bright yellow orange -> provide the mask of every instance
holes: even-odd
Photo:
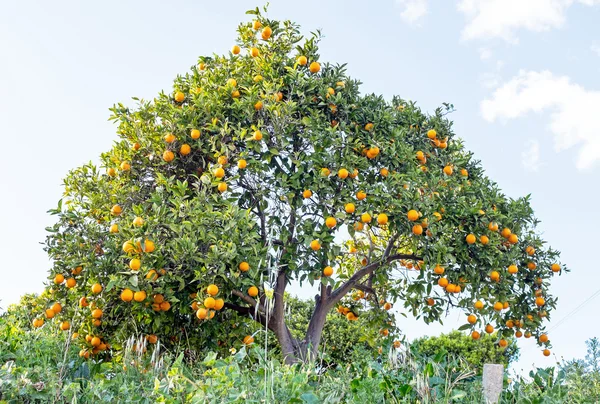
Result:
[[[199,139],[201,134],[201,132],[197,129],[193,129],[190,134],[191,138],[195,140]]]
[[[508,272],[511,274],[516,274],[518,272],[518,268],[517,266],[513,264],[508,267]]]
[[[447,175],[449,176],[453,174],[453,170],[452,166],[448,165],[444,167],[443,172]]]
[[[306,56],[305,56],[302,55],[297,58],[297,63],[302,66],[306,65],[308,62],[308,60]]]
[[[133,300],[134,294],[132,290],[128,289],[124,289],[121,293],[120,297],[122,301],[126,302],[130,302]]]
[[[321,68],[319,63],[315,61],[311,63],[309,67],[309,71],[314,74],[319,72]]]
[[[248,290],[248,295],[252,297],[256,297],[258,295],[259,291],[257,287],[255,286],[251,286]]]
[[[467,317],[467,318],[468,323],[471,324],[475,324],[477,321],[477,317],[475,315],[471,314]]]
[[[97,294],[101,293],[103,289],[102,286],[98,283],[96,283],[92,285],[91,290],[93,294]]]
[[[427,132],[427,137],[430,139],[435,139],[437,135],[437,134],[436,130],[432,129]]]
[[[115,216],[119,216],[122,212],[122,210],[121,206],[117,205],[114,205],[111,209],[111,214]]]
[[[466,239],[467,244],[471,245],[475,243],[476,241],[476,239],[475,235],[471,234],[469,234],[468,236],[467,234],[465,241]]]
[[[324,276],[329,277],[332,275],[333,275],[333,268],[330,266],[328,266],[324,268],[323,273]]]
[[[494,328],[491,324],[487,324],[485,328],[485,332],[489,334],[493,333],[494,329]]]
[[[187,144],[182,144],[180,148],[180,154],[184,156],[190,154],[191,150],[191,146]]]
[[[253,134],[253,140],[258,141],[262,140],[263,136],[260,130],[256,130]]]
[[[220,182],[217,187],[219,192],[223,193],[223,192],[227,191],[228,187],[227,183],[223,182]]]
[[[372,219],[370,214],[368,213],[363,213],[361,216],[361,222],[366,223],[370,223]]]
[[[471,334],[472,339],[477,340],[480,338],[480,333],[477,331],[473,331]]]
[[[206,292],[211,296],[215,296],[218,294],[219,290],[218,286],[214,284],[212,284],[208,286]]]
[[[478,300],[474,303],[474,307],[479,310],[483,309],[484,305],[483,302]]]
[[[124,161],[124,162],[121,163],[120,166],[121,171],[129,171],[131,167],[129,163]]]
[[[248,335],[249,336],[245,336],[243,340],[244,345],[250,345],[254,342],[254,338],[252,336]]]
[[[198,319],[202,320],[206,319],[208,312],[208,310],[204,308],[200,308],[196,311],[196,315]]]
[[[65,278],[64,277],[62,274],[57,274],[54,278],[54,283],[58,285],[63,283]]]
[[[91,313],[91,314],[94,319],[98,319],[102,317],[103,313],[104,312],[100,309],[94,309]]]
[[[538,339],[538,340],[540,343],[544,343],[548,341],[549,339],[548,335],[546,334],[541,334]]]
[[[339,171],[338,169],[338,177],[341,179],[346,179],[348,177],[349,173],[347,169],[343,168],[342,167]]]
[[[561,269],[559,264],[555,263],[551,265],[551,270],[556,273],[557,272],[561,271],[559,270]]]
[[[336,219],[333,217],[328,217],[325,221],[326,226],[331,229],[335,227],[337,223]]]
[[[239,267],[240,271],[245,272],[247,272],[250,268],[250,267],[249,263],[244,261],[245,262],[241,262],[238,267]]]
[[[482,235],[481,237],[480,235],[480,240],[481,244],[486,245],[489,243],[489,239],[486,235]]]
[[[408,214],[407,212],[407,217],[409,221],[414,221],[418,220],[419,216],[418,212],[415,210],[409,210]]]
[[[373,123],[368,122],[370,123],[365,124],[365,125],[364,129],[368,131],[374,130],[373,129],[374,126]]]
[[[442,266],[438,265],[437,264],[434,268],[434,273],[440,275],[442,275],[445,271],[445,270]]]
[[[204,301],[203,303],[205,308],[210,309],[214,308],[214,307],[217,301],[212,297],[207,297]]]
[[[423,232],[423,227],[419,224],[414,224],[412,228],[412,233],[416,235],[421,235]]]
[[[134,294],[134,300],[137,302],[141,302],[145,300],[147,296],[146,292],[142,290],[140,291],[136,291]]]
[[[356,194],[356,198],[359,200],[364,200],[367,196],[367,194],[363,191],[358,191]]]
[[[75,287],[77,282],[76,281],[74,278],[68,278],[66,281],[66,285],[68,288],[72,288]]]
[[[261,36],[263,40],[267,40],[271,37],[272,33],[272,29],[271,28],[267,26],[262,31]]]
[[[254,20],[252,26],[254,30],[257,30],[261,28],[262,27],[262,23],[258,20]]]
[[[345,205],[345,209],[346,213],[351,214],[353,214],[355,211],[355,205],[352,203],[348,203]]]
[[[185,100],[185,96],[183,92],[177,91],[174,96],[175,101],[179,103],[183,102]]]
[[[169,150],[166,150],[163,154],[163,159],[164,161],[169,162],[173,161],[174,157],[175,157],[173,152]]]
[[[381,214],[377,215],[377,220],[378,224],[382,226],[387,224],[388,222],[388,216],[384,213],[379,213]]]
[[[215,299],[215,303],[214,308],[216,310],[221,310],[224,306],[225,303],[223,299],[219,298],[220,299]]]
[[[141,266],[141,262],[139,259],[135,258],[133,259],[131,259],[129,263],[129,266],[131,270],[135,271],[139,270]]]
[[[253,58],[258,57],[260,53],[258,49],[254,47],[252,47],[250,53],[250,54]]]
[[[321,246],[321,244],[319,240],[312,240],[310,244],[310,248],[314,251],[316,251],[320,250]]]

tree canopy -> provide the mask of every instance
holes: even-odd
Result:
[[[513,199],[504,195],[452,130],[450,103],[427,115],[412,101],[360,93],[360,81],[348,77],[345,66],[319,60],[320,32],[304,37],[295,23],[274,21],[258,9],[249,11],[253,20],[239,25],[237,42],[226,55],[201,56],[188,72],[175,78],[173,89],[150,100],[136,100],[136,106],[114,105],[111,118],[118,124],[119,141],[101,157],[101,168],[91,163],[72,170],[64,180],[65,192],[57,208],[50,211],[58,220],[49,230],[45,248],[53,261],[46,310],[33,311],[37,327],[53,318],[63,330],[75,329],[85,357],[115,347],[132,333],[142,333],[166,345],[183,341],[191,347],[211,343],[227,346],[252,342],[252,332],[263,326],[274,332],[287,362],[315,357],[328,313],[334,308],[350,322],[364,316],[366,324],[391,340],[398,338],[390,309],[395,305],[427,322],[441,321],[450,308],[461,308],[469,314],[464,327],[475,337],[496,330],[501,347],[509,335],[532,335],[548,346],[543,324],[557,303],[547,290],[550,278],[566,269],[558,263],[559,253],[548,247],[536,229],[537,222],[527,197]],[[292,282],[320,284],[305,335],[292,335],[287,324],[286,288]]]

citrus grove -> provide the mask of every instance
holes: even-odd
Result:
[[[43,302],[32,310],[32,325],[70,332],[83,357],[109,358],[131,334],[144,334],[148,343],[199,349],[206,347],[227,349],[253,343],[258,329],[269,329],[287,363],[316,358],[327,314],[331,312],[376,331],[389,347],[401,345],[391,308],[401,309],[427,322],[441,321],[451,307],[465,311],[465,329],[475,340],[485,333],[496,335],[499,347],[506,347],[508,336],[536,338],[544,355],[550,355],[550,340],[544,326],[557,302],[547,291],[551,277],[565,271],[557,255],[540,237],[528,198],[511,199],[502,194],[452,131],[449,104],[426,116],[414,103],[395,97],[389,101],[380,96],[360,93],[359,82],[347,76],[343,65],[333,65],[318,59],[319,33],[304,39],[295,23],[269,20],[258,9],[249,11],[253,21],[240,24],[238,39],[227,54],[201,57],[191,70],[175,79],[173,90],[131,108],[120,104],[111,109],[120,139],[101,159],[101,168],[91,164],[72,170],[64,181],[64,196],[52,213],[58,221],[50,228],[45,247],[53,263]],[[286,288],[293,282],[319,285],[306,331],[298,337],[290,333]]]

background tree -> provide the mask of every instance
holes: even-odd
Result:
[[[410,345],[411,352],[418,355],[423,355],[429,357],[433,357],[442,351],[446,351],[449,355],[460,357],[466,360],[473,369],[478,373],[482,373],[484,364],[489,363],[503,364],[506,367],[512,362],[518,359],[519,353],[519,349],[514,338],[508,338],[508,347],[504,348],[500,347],[496,343],[497,338],[496,335],[485,335],[481,339],[476,341],[469,337],[458,331],[453,331],[447,334],[442,334],[438,336],[424,337],[414,340]]]
[[[187,74],[175,78],[174,90],[149,101],[138,100],[135,109],[118,103],[112,110],[120,139],[102,158],[103,171],[91,164],[73,170],[65,179],[65,195],[55,210],[57,223],[49,229],[46,248],[53,261],[47,310],[33,311],[36,320],[53,318],[61,330],[76,328],[84,357],[115,348],[131,333],[146,333],[149,341],[200,347],[208,341],[224,347],[253,341],[249,331],[264,326],[274,333],[288,363],[315,358],[329,311],[335,308],[351,322],[363,317],[385,337],[394,326],[389,310],[394,303],[427,322],[438,321],[452,306],[468,311],[467,324],[474,338],[497,329],[501,347],[512,333],[534,335],[544,345],[549,345],[542,323],[557,303],[546,290],[550,277],[561,271],[557,251],[546,247],[536,230],[537,223],[527,197],[514,200],[503,195],[456,136],[446,115],[453,107],[447,104],[428,117],[413,102],[360,93],[359,82],[347,76],[344,66],[319,62],[319,32],[304,39],[295,23],[270,20],[257,9],[250,11],[253,21],[239,25],[237,41],[228,55],[202,56]],[[293,281],[320,285],[306,331],[299,335],[289,331],[285,289]],[[255,326],[239,322],[239,317],[255,320]]]

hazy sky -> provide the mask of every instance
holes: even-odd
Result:
[[[600,0],[463,0],[301,1],[271,0],[270,18],[296,20],[306,33],[321,27],[325,35],[320,52],[322,60],[347,64],[350,75],[363,81],[363,91],[413,99],[430,112],[444,101],[455,104],[455,130],[509,197],[532,193],[532,202],[546,239],[562,252],[562,261],[574,271],[553,281],[552,290],[560,299],[550,325],[555,357],[545,358],[531,340],[521,340],[522,356],[516,369],[550,365],[559,358],[582,357],[585,352],[584,340],[600,334],[598,318],[599,297],[572,313],[586,299],[600,289],[600,273],[596,263],[600,161]],[[0,234],[0,306],[4,307],[26,292],[40,292],[50,263],[40,245],[52,218],[45,213],[61,198],[61,182],[68,170],[96,158],[117,139],[107,108],[117,102],[129,102],[131,97],[153,98],[161,89],[170,90],[173,78],[193,66],[198,56],[228,52],[234,42],[237,23],[248,18],[244,11],[262,3],[243,1],[111,1],[93,2],[20,0],[0,3],[0,131],[4,147],[0,164],[0,215],[3,230]],[[411,319],[400,323],[409,338],[446,331],[463,323],[464,315],[447,318],[445,326],[427,326]]]

